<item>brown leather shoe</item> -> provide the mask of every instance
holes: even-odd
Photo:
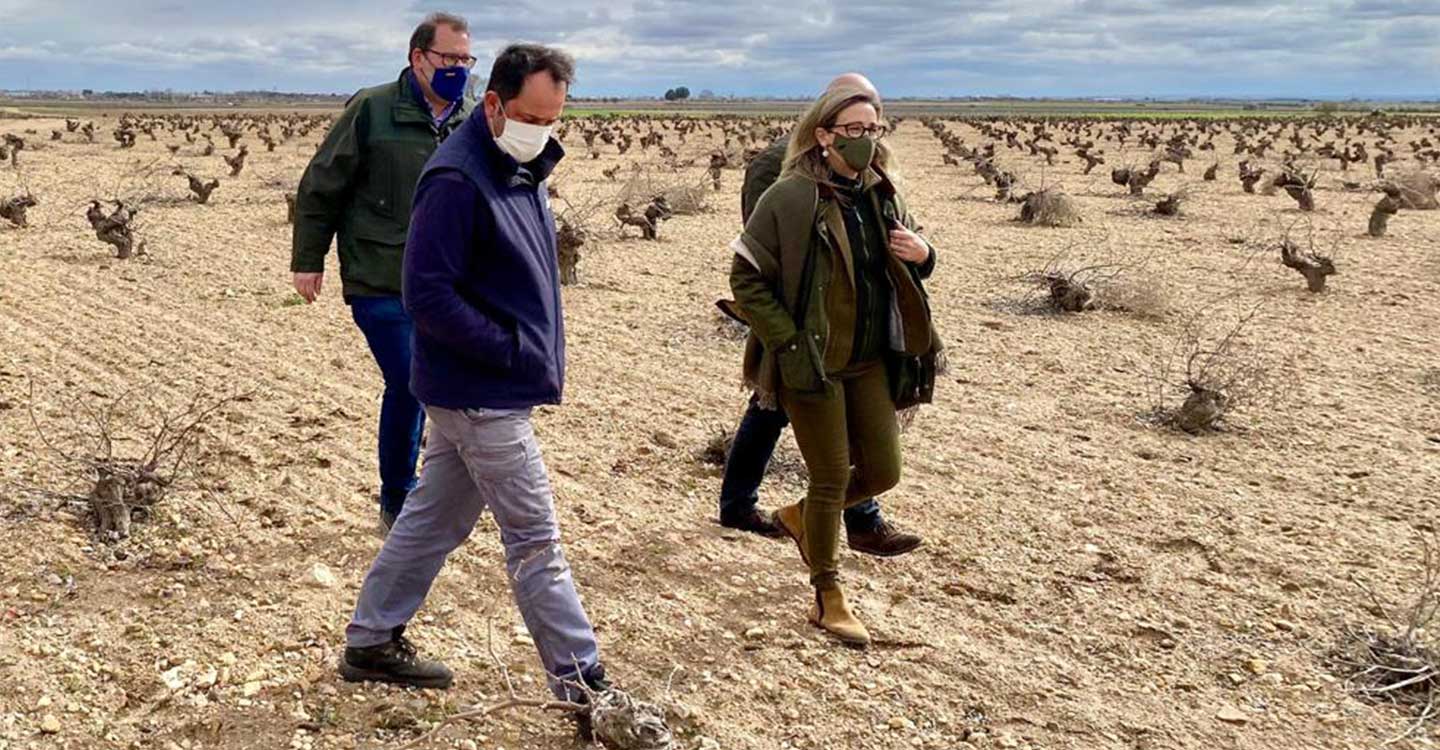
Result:
[[[799,550],[802,559],[808,567],[809,563],[805,542],[805,532],[803,520],[803,509],[800,503],[780,507],[774,514],[774,519],[776,524],[784,534],[794,540]]]
[[[881,521],[873,529],[864,532],[848,531],[848,544],[851,549],[866,554],[879,557],[894,557],[908,553],[922,546],[923,540],[920,536],[901,532],[886,521]]]
[[[870,636],[865,626],[853,614],[849,609],[842,591],[838,588],[816,591],[815,604],[811,610],[809,618],[811,623],[827,631],[845,644],[863,648],[870,644]]]

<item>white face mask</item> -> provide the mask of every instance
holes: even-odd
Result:
[[[496,138],[497,145],[519,163],[524,164],[538,157],[545,148],[549,140],[553,126],[542,126],[511,120],[507,116],[502,134]],[[503,104],[499,114],[504,115]]]

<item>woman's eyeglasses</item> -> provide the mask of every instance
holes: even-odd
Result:
[[[862,123],[835,124],[827,129],[844,135],[850,138],[868,137],[872,139],[881,138],[890,132],[890,128],[886,125],[878,124],[867,125]]]

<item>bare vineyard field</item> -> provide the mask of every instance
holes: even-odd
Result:
[[[1354,629],[1391,627],[1358,582],[1397,612],[1421,589],[1421,539],[1436,532],[1440,450],[1440,211],[1400,210],[1381,238],[1365,232],[1378,199],[1373,165],[1317,156],[1326,141],[1395,151],[1386,175],[1438,169],[1417,142],[1440,142],[1440,122],[1412,117],[1385,131],[1330,125],[1267,123],[1275,143],[1264,157],[1236,153],[1237,121],[1137,122],[1125,146],[1105,138],[1116,125],[1052,123],[1044,135],[1055,157],[1008,145],[995,128],[1032,140],[1035,121],[925,121],[908,116],[893,136],[910,202],[941,258],[929,289],[952,369],[905,436],[905,477],[883,503],[891,520],[928,538],[923,550],[893,561],[842,554],[843,577],[879,642],[865,653],[838,647],[806,625],[807,575],[792,545],[724,532],[713,521],[720,471],[701,454],[741,414],[740,344],[713,310],[727,290],[743,154],[787,122],[699,119],[681,142],[675,120],[571,122],[555,205],[588,230],[574,284],[564,289],[569,346],[567,401],[536,418],[577,578],[615,676],[640,695],[667,702],[683,748],[901,748],[1328,749],[1430,746],[1411,709],[1361,700],[1334,660]],[[503,697],[490,645],[532,698],[544,685],[506,591],[501,548],[488,519],[450,560],[411,635],[460,675],[448,694],[343,684],[333,671],[359,583],[376,549],[373,440],[380,378],[340,296],[334,256],[322,301],[304,307],[289,288],[286,201],[325,127],[264,144],[255,128],[240,133],[249,155],[238,177],[223,159],[237,150],[201,119],[216,148],[163,127],[122,149],[112,137],[121,115],[109,110],[0,121],[25,147],[0,169],[0,200],[33,194],[25,228],[0,220],[0,650],[0,748],[338,748],[398,746],[461,708]],[[128,394],[107,427],[115,454],[143,451],[144,418],[183,409],[195,399],[236,396],[199,429],[194,473],[116,542],[97,536],[88,498],[94,479],[60,454],[91,451],[107,405]],[[1252,312],[1234,356],[1265,365],[1264,391],[1205,435],[1190,435],[1156,422],[1157,370],[1197,324],[1213,336]],[[700,210],[664,221],[652,243],[612,218],[633,169],[674,188],[709,187],[710,153],[719,149],[732,159]],[[520,710],[445,728],[427,747],[576,748],[565,721]],[[1033,274],[1100,265],[1148,301],[1067,314],[1049,311]],[[937,132],[971,152],[995,145],[994,165],[1014,176],[1016,197],[1045,188],[1068,198],[1069,227],[1029,226]],[[1113,167],[1145,168],[1159,149],[1140,140],[1208,128],[1182,172],[1166,161],[1137,197],[1110,178]],[[1305,147],[1295,170],[1312,181],[1313,212],[1302,212],[1284,190],[1244,193],[1237,172],[1241,159],[1279,175],[1283,151]],[[92,199],[138,206],[130,228],[145,252],[121,261],[85,218]],[[1338,272],[1318,295],[1279,258],[1283,237],[1332,258]],[[788,436],[762,498],[772,508],[805,490]],[[585,129],[663,134],[661,149],[584,143]],[[1088,174],[1070,139],[1093,140],[1107,162]],[[178,172],[221,183],[202,206]],[[94,143],[66,127],[65,116],[96,123]],[[1179,216],[1155,216],[1157,200],[1179,193]]]
[[[1004,99],[940,100],[906,99],[886,103],[891,115],[917,117],[1044,117],[1194,118],[1271,117],[1277,118],[1311,116],[1317,113],[1317,104],[1307,101],[1220,100],[1212,101],[1163,100],[1143,101],[1117,101],[1086,99]],[[808,102],[795,100],[695,100],[676,102],[654,100],[573,100],[567,110],[566,117],[649,115],[697,117],[746,115],[751,116],[792,116],[801,112]],[[331,97],[327,102],[318,99],[299,106],[286,102],[248,99],[222,102],[187,101],[181,98],[171,105],[150,102],[143,106],[146,113],[194,113],[335,112],[344,99]],[[98,104],[93,101],[0,99],[0,120],[8,117],[116,115],[136,108],[136,104],[119,99]],[[1425,115],[1440,115],[1440,104],[1433,102],[1355,102],[1338,105],[1334,111],[1348,116],[1362,115],[1376,110]]]

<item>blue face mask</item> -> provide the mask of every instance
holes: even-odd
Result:
[[[449,102],[459,101],[464,95],[468,79],[469,70],[463,66],[452,66],[454,67],[436,68],[432,75],[430,83],[432,89],[437,96]]]

